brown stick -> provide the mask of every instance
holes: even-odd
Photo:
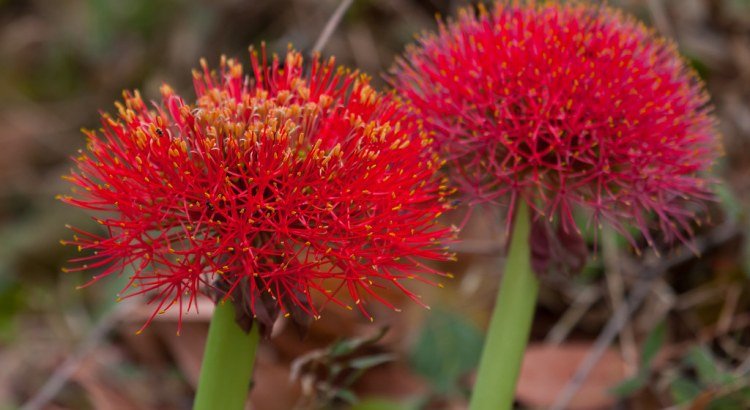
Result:
[[[342,0],[342,1],[329,19],[320,35],[316,41],[311,51],[311,54],[315,54],[321,52],[343,17],[345,13],[352,4],[354,0]]]

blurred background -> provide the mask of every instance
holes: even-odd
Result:
[[[63,224],[91,227],[90,216],[53,199],[69,189],[60,177],[69,171],[71,155],[85,143],[80,127],[98,128],[97,112],[112,110],[123,89],[139,88],[147,99],[158,98],[158,86],[165,81],[186,96],[192,96],[190,71],[203,56],[214,66],[222,53],[247,61],[247,46],[265,40],[271,50],[283,52],[288,44],[310,51],[339,0],[128,0],[0,0],[0,409],[15,409],[32,399],[33,409],[190,409],[211,309],[188,317],[181,336],[176,336],[176,317],[162,314],[142,335],[134,335],[151,311],[131,303],[114,303],[117,280],[76,291],[87,278],[59,271],[75,250],[57,243],[69,235]],[[750,409],[750,255],[744,239],[750,228],[746,217],[750,198],[750,0],[612,0],[612,4],[629,10],[661,33],[676,39],[681,49],[708,84],[727,151],[715,171],[724,181],[708,225],[700,229],[696,242],[702,257],[678,247],[658,257],[637,258],[627,244],[605,231],[597,256],[577,278],[545,278],[518,393],[519,407],[549,408],[588,350],[597,346],[604,354],[585,381],[567,388],[575,396],[568,409],[635,408]],[[500,274],[500,232],[480,216],[473,217],[457,246],[459,263],[440,267],[457,275],[444,289],[417,289],[432,306],[431,312],[404,300],[404,312],[377,311],[374,324],[351,312],[329,309],[303,340],[282,321],[260,349],[251,400],[254,409],[463,409]],[[436,28],[434,14],[449,15],[467,2],[456,0],[355,0],[322,52],[370,74],[383,87],[382,75],[417,31]],[[614,315],[629,303],[638,305],[632,315]],[[605,328],[613,329],[614,343],[598,338]]]

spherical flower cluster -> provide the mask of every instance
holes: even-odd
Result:
[[[666,237],[685,239],[702,201],[709,197],[709,181],[700,174],[710,167],[719,151],[707,96],[695,74],[680,57],[673,43],[657,37],[643,25],[613,9],[576,2],[531,4],[499,1],[490,12],[483,8],[462,10],[457,20],[441,23],[438,34],[424,34],[395,65],[390,80],[424,122],[423,127],[449,157],[450,171],[464,193],[475,201],[490,200],[508,204],[511,213],[520,200],[526,202],[537,214],[562,223],[566,230],[576,227],[573,218],[576,209],[587,210],[596,226],[605,219],[626,235],[626,226],[632,223],[650,242],[651,214]]]
[[[447,258],[440,241],[452,234],[435,220],[447,206],[445,198],[450,193],[436,173],[440,165],[427,140],[394,97],[371,89],[368,77],[317,59],[305,70],[302,56],[291,49],[282,62],[275,55],[268,65],[264,49],[261,57],[252,51],[252,80],[237,61],[222,58],[219,74],[209,71],[204,61],[193,77],[198,101],[190,105],[166,86],[162,87],[163,104],[145,105],[138,93],[126,93],[116,118],[104,113],[100,132],[87,131],[88,149],[75,160],[77,167],[67,178],[75,185],[73,195],[63,197],[64,202],[99,213],[96,219],[107,233],[103,235],[74,228],[75,238],[67,242],[85,253],[69,271],[99,271],[92,281],[131,269],[126,295],[149,294],[158,313],[175,305],[190,310],[201,293],[233,298],[263,325],[269,326],[280,313],[301,320],[318,317],[321,307],[330,301],[346,306],[346,300],[339,297],[342,290],[368,316],[363,298],[366,294],[390,306],[377,290],[390,285],[417,299],[404,285],[406,279],[428,280],[437,273],[419,260]],[[313,293],[323,294],[317,307]]]

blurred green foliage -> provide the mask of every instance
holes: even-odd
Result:
[[[746,374],[739,374],[732,372],[714,356],[706,346],[693,346],[683,358],[683,372],[671,382],[670,389],[674,399],[678,405],[691,405],[695,408],[703,408],[711,410],[742,410],[750,408],[750,377]],[[691,373],[695,374],[694,378]]]
[[[437,392],[446,395],[451,395],[460,392],[459,385],[459,379],[466,376],[478,362],[483,342],[483,335],[479,329],[464,317],[451,310],[440,308],[431,311],[430,315],[426,316],[425,321],[409,357],[412,366],[416,372],[429,380]]]

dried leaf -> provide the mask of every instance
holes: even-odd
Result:
[[[517,398],[527,406],[545,408],[552,405],[560,392],[568,382],[591,347],[589,343],[570,343],[559,345],[533,344],[527,349],[524,359],[517,389]],[[584,409],[610,408],[615,402],[615,397],[608,392],[610,388],[623,380],[624,376],[624,363],[616,349],[608,349],[594,368],[567,408],[571,410]]]

